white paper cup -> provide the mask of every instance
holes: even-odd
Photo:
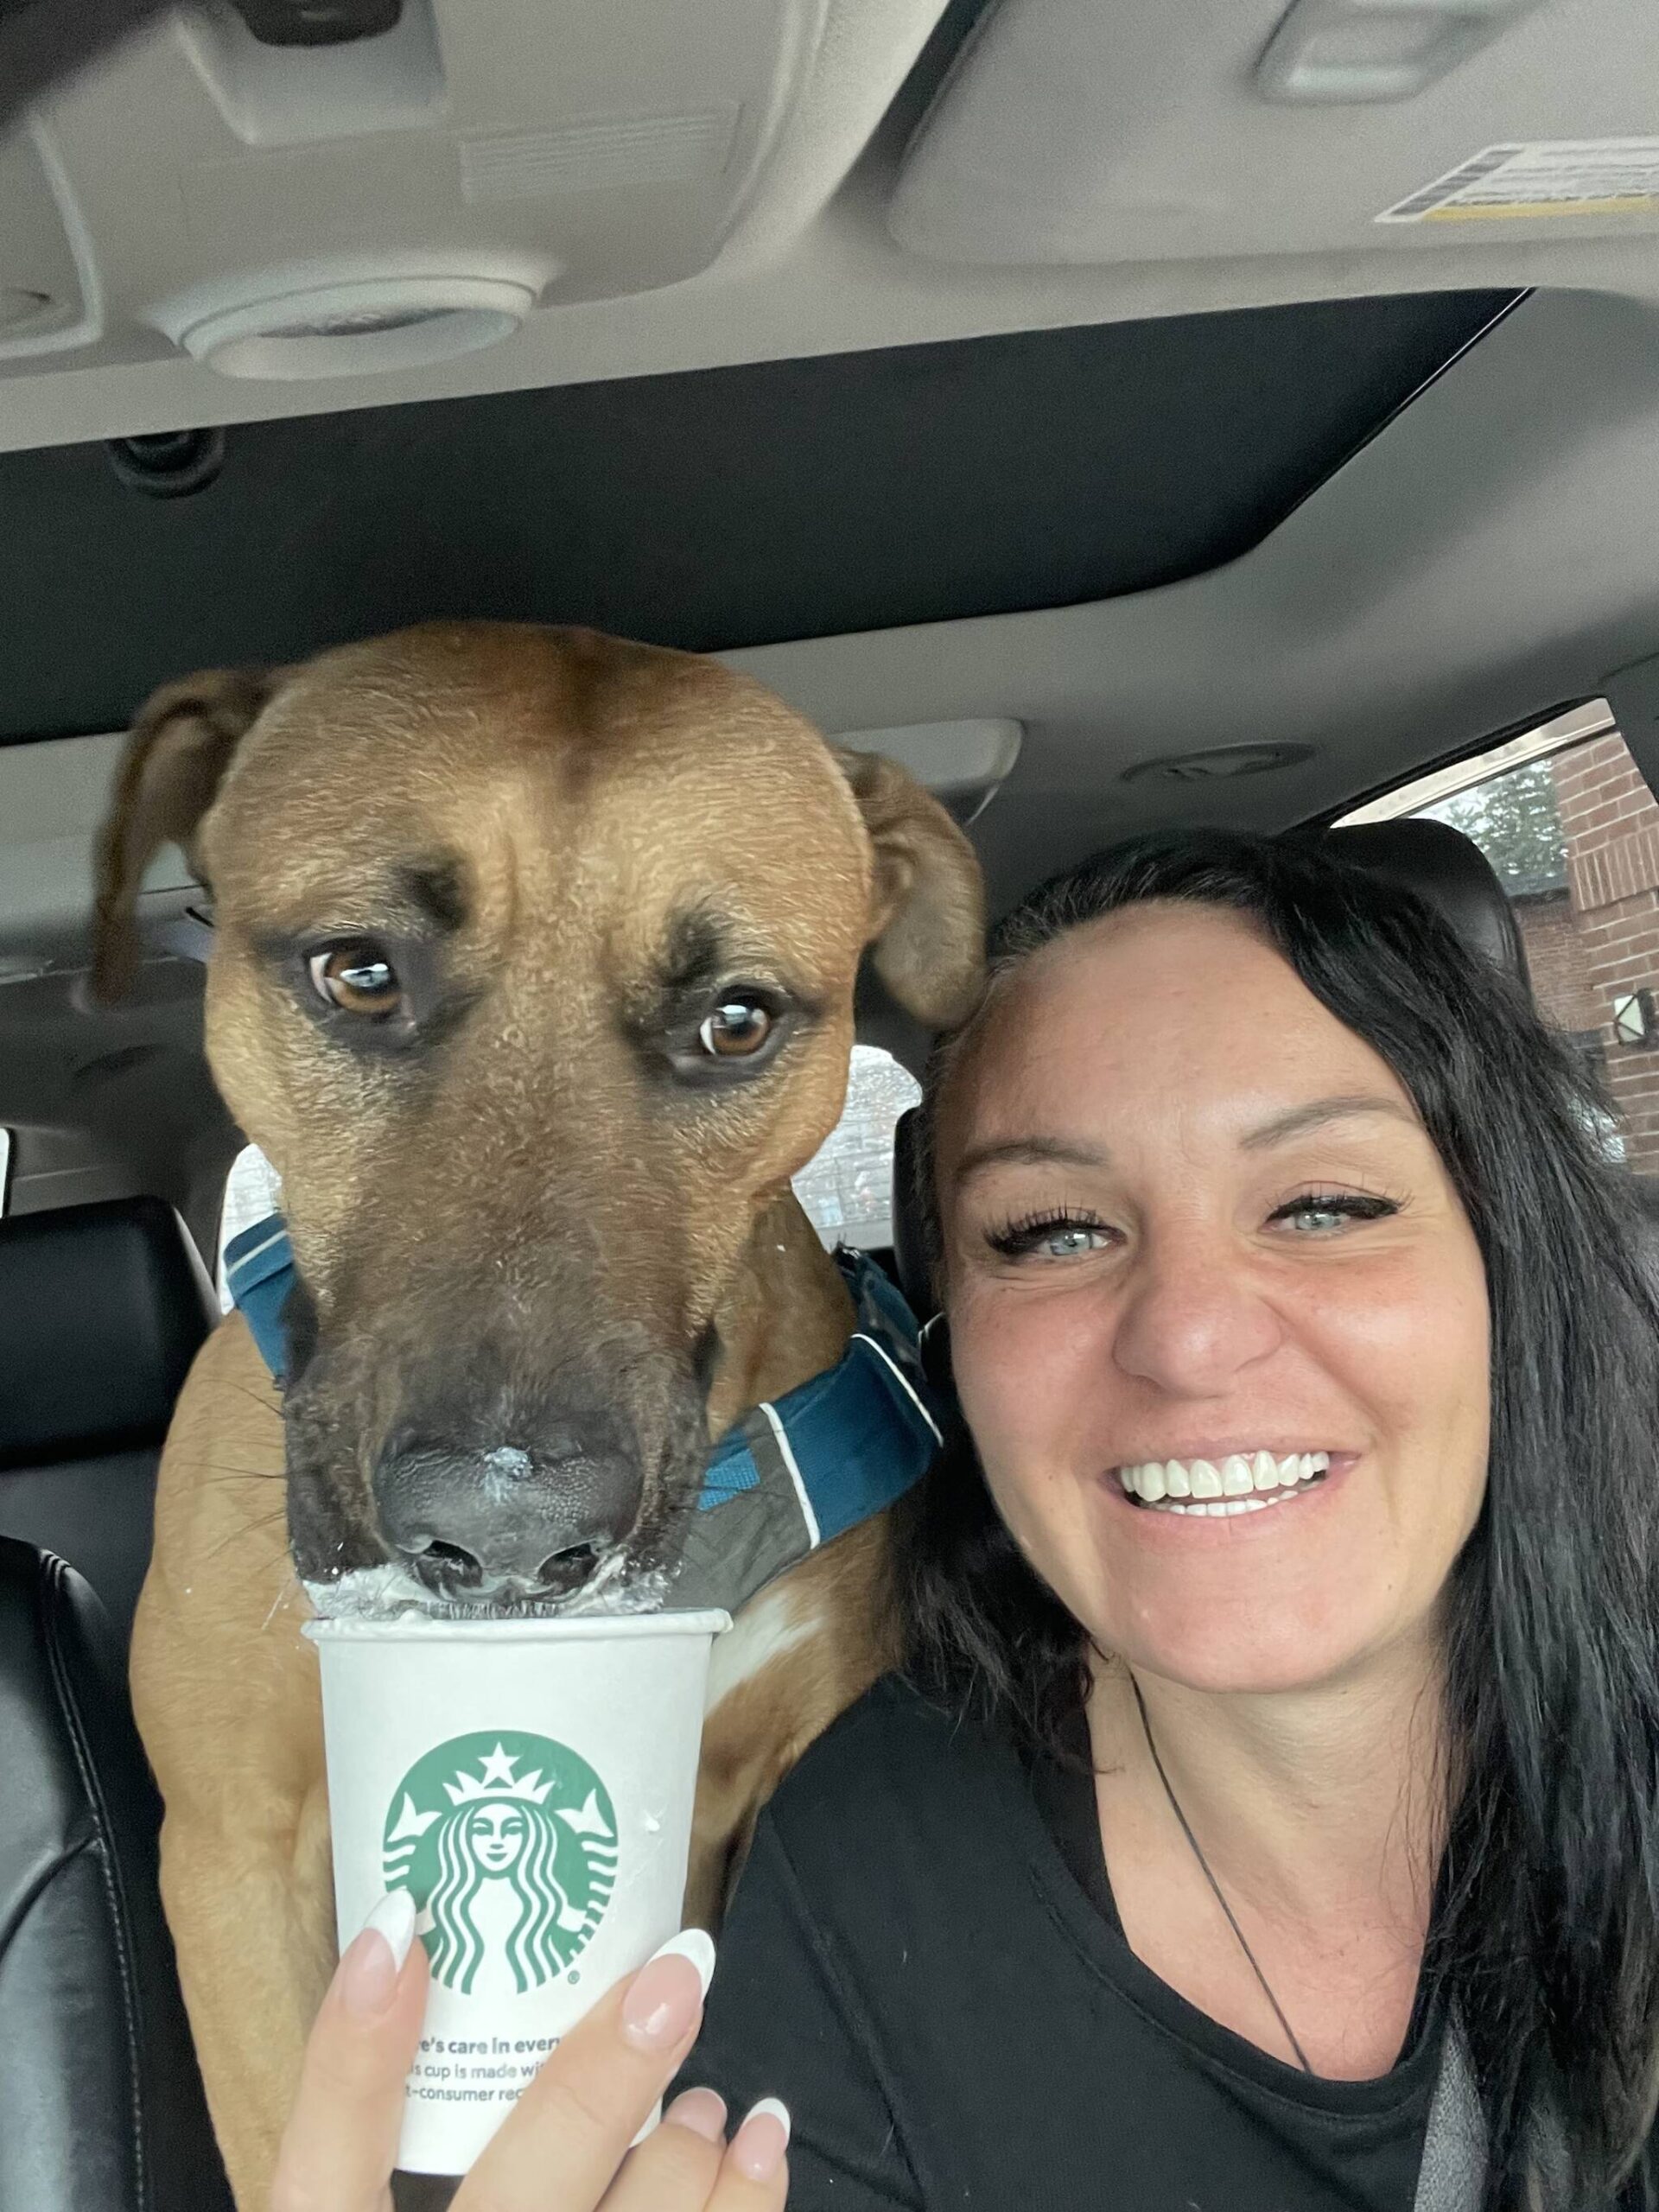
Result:
[[[305,1629],[320,1650],[338,1924],[343,1948],[385,1891],[402,1886],[413,1892],[432,1976],[421,2045],[409,2079],[397,2164],[409,2171],[455,2176],[467,2170],[554,2045],[597,1999],[679,1929],[710,1644],[729,1616],[703,1611],[523,1621],[318,1619]]]

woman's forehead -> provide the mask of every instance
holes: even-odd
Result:
[[[949,1084],[941,1116],[941,1145],[984,1137],[987,1122],[1065,1120],[1081,1113],[1092,1122],[1189,1106],[1204,1092],[1281,1109],[1332,1093],[1363,1090],[1408,1103],[1402,1084],[1378,1052],[1319,1001],[1251,919],[1222,907],[1150,901],[1071,931],[1031,957],[997,985]]]

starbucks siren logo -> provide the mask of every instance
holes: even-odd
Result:
[[[384,1835],[383,1869],[386,1888],[404,1887],[413,1894],[434,1979],[457,1993],[471,1993],[486,1960],[504,1962],[518,1993],[542,1986],[568,1968],[590,1940],[608,1904],[616,1878],[618,1840],[613,1802],[598,1775],[578,1754],[554,1739],[520,1732],[491,1732],[452,1738],[417,1760],[393,1794]]]

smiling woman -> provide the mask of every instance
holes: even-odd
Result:
[[[726,1933],[696,2076],[739,2097],[765,2075],[791,2102],[797,2212],[984,2203],[1211,2212],[1569,2212],[1654,2203],[1653,2103],[1659,2040],[1659,1512],[1651,1477],[1659,1328],[1592,1137],[1580,1065],[1525,995],[1414,899],[1304,843],[1203,833],[1135,842],[1044,887],[1001,925],[980,1007],[937,1052],[924,1096],[923,1172],[961,1420],[906,1535],[899,1583],[908,1662],[801,1762],[764,1815]]]
[[[1192,1687],[1243,1692],[1291,1688],[1422,1634],[1482,1501],[1487,1448],[1485,1295],[1475,1236],[1406,1090],[1370,1046],[1314,1000],[1271,943],[1235,912],[1154,900],[1071,931],[1027,960],[995,1015],[963,1045],[936,1118],[951,1321],[963,1405],[991,1495],[1026,1557],[1102,1646]],[[1246,1496],[1292,1509],[1241,1524]]]

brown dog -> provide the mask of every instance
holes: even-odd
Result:
[[[397,1558],[436,1600],[512,1606],[560,1597],[595,1573],[671,1564],[711,1436],[838,1360],[852,1323],[847,1291],[789,1188],[838,1118],[849,1059],[854,981],[864,948],[899,1001],[935,1026],[963,1012],[980,978],[982,899],[972,850],[940,806],[879,758],[839,755],[770,694],[710,662],[571,631],[461,624],[411,631],[274,675],[208,673],[160,693],[134,730],[100,850],[99,976],[111,990],[131,965],[133,906],[146,862],[165,839],[185,844],[213,890],[218,937],[207,983],[208,1056],[229,1106],[279,1170],[302,1291],[289,1313],[293,1368],[279,1398],[239,1316],[215,1332],[188,1379],[162,1461],[155,1555],[134,1632],[134,1701],[167,1803],[162,1885],[213,2114],[239,2206],[262,2209],[305,2034],[335,1953],[318,1696],[304,1588]],[[760,1805],[798,1753],[887,1662],[880,1520],[813,1554],[749,1605],[715,1653],[688,1910],[711,1917]]]

